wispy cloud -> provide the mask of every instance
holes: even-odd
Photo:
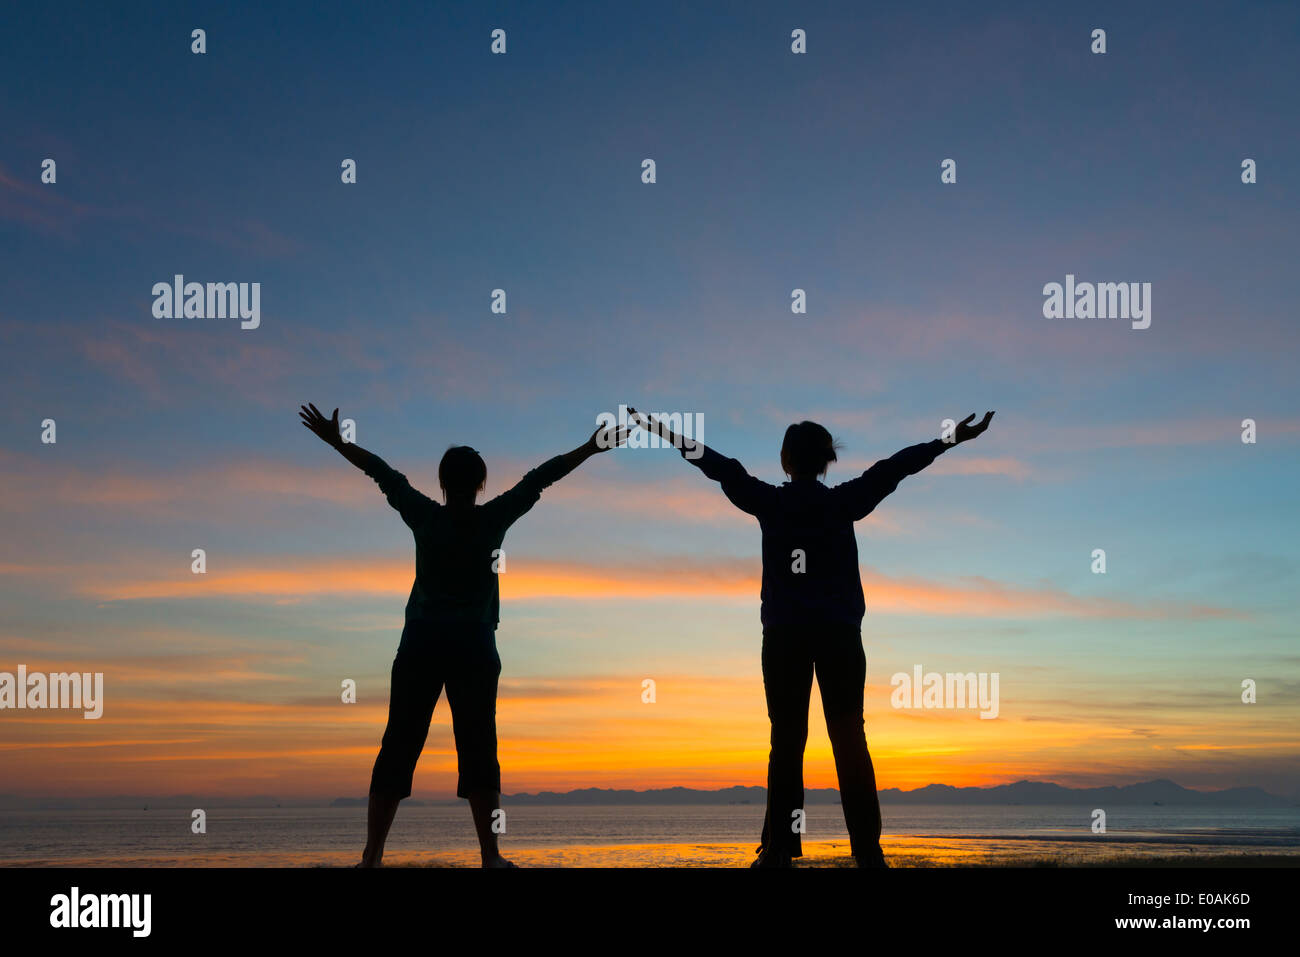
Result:
[[[18,579],[50,578],[80,582],[79,591],[99,602],[230,597],[248,600],[293,600],[336,595],[406,596],[413,576],[409,560],[380,557],[373,559],[319,559],[287,555],[273,561],[263,557],[226,563],[226,567],[195,576],[184,564],[167,573],[157,572],[165,563],[123,562],[110,569],[9,563],[0,567],[0,575]],[[869,613],[992,618],[1042,618],[1047,617],[1141,619],[1244,618],[1246,614],[1231,608],[1182,602],[1075,595],[1052,586],[1027,587],[976,577],[947,581],[887,576],[864,566],[862,576]],[[756,602],[759,591],[759,559],[660,558],[620,564],[549,561],[515,554],[500,583],[503,600],[691,600]]]
[[[60,192],[56,184],[42,184],[35,176],[29,181],[22,180],[0,167],[0,220],[5,220],[52,234],[70,236],[78,223],[93,212],[90,207],[70,200]]]
[[[166,214],[159,214],[142,206],[92,204],[70,200],[65,194],[67,187],[61,183],[43,184],[34,176],[29,182],[0,167],[0,218],[71,240],[79,239],[79,227],[89,218],[120,227],[146,227],[150,232],[178,235],[263,258],[288,257],[303,252],[303,243],[279,232],[258,219],[243,217],[231,218],[225,209],[220,216],[187,200],[182,201],[187,208],[172,209]]]

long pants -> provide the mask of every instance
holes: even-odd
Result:
[[[476,792],[500,790],[500,769],[497,757],[495,710],[501,664],[495,644],[495,629],[491,625],[472,623],[436,623],[407,621],[392,668],[388,722],[372,774],[370,793],[399,800],[410,796],[415,768],[426,739],[434,708],[445,686],[451,711],[458,762],[457,796],[467,797]]]
[[[803,755],[807,737],[811,686],[815,671],[835,761],[843,811],[854,857],[878,854],[882,822],[874,772],[865,737],[863,706],[866,666],[859,625],[813,622],[805,625],[764,627],[761,663],[772,737],[768,773],[768,805],[760,848],[797,857],[802,855],[801,833],[795,828],[804,799]]]

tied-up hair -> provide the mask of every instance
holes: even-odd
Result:
[[[831,463],[837,460],[837,450],[840,446],[836,443],[828,430],[819,424],[806,420],[789,426],[784,437],[782,449],[782,459],[788,473],[792,475],[822,475]]]

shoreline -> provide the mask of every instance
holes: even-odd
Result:
[[[1106,836],[1092,839],[991,836],[887,835],[882,843],[890,866],[896,868],[1043,868],[1151,868],[1300,867],[1300,846],[1269,846],[1183,841],[1176,835],[1150,840]],[[547,846],[510,845],[508,841],[502,852],[522,867],[608,868],[746,868],[755,857],[755,843],[636,843]],[[165,868],[349,868],[360,858],[357,850],[280,853],[257,851],[191,855],[48,858],[38,857],[0,861],[0,867]],[[392,850],[385,857],[386,868],[478,868],[478,852],[473,848],[461,848],[432,851]],[[804,842],[805,855],[796,861],[796,868],[853,868],[846,840]]]

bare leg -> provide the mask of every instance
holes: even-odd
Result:
[[[369,798],[367,820],[367,841],[359,867],[381,867],[385,842],[399,804],[400,800],[370,793]]]
[[[499,855],[498,836],[493,830],[494,814],[499,808],[499,793],[494,791],[472,792],[468,798],[480,846],[483,867],[508,867],[515,866]]]

